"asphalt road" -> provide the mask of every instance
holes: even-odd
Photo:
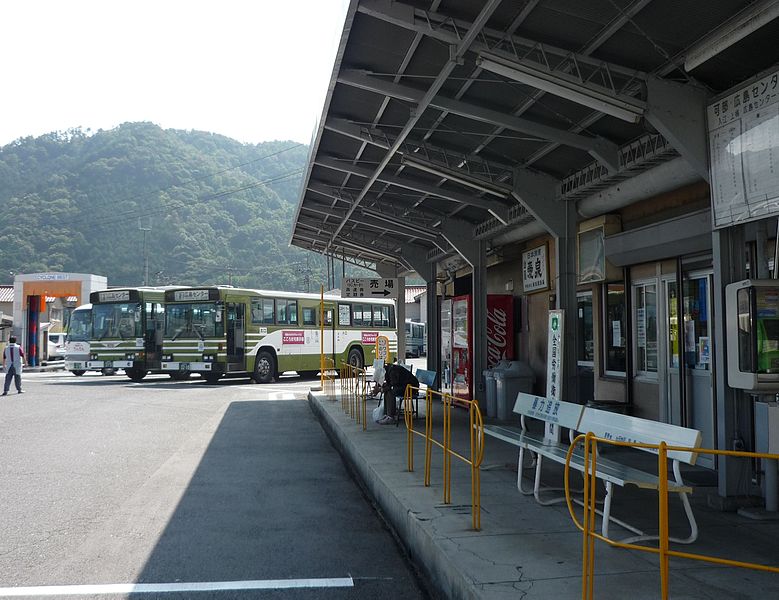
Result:
[[[79,378],[64,372],[24,374],[25,395],[12,392],[0,402],[0,596],[144,598],[426,598],[390,532],[349,475],[304,400],[311,382],[293,377],[265,387],[231,379],[212,387],[199,380],[177,383],[156,375],[137,385],[123,376],[103,377],[92,373]]]

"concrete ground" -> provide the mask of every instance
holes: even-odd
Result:
[[[369,422],[367,432],[343,411],[338,393],[333,398],[320,391],[311,391],[308,401],[331,439],[405,545],[410,556],[443,598],[520,598],[530,600],[581,598],[582,535],[573,523],[564,503],[542,507],[530,496],[521,496],[516,487],[517,448],[488,437],[481,472],[481,531],[472,530],[470,467],[453,458],[451,504],[443,503],[442,472],[442,450],[433,446],[430,488],[424,486],[424,445],[422,437],[414,436],[415,471],[407,471],[407,438],[404,423],[397,427]],[[699,539],[692,545],[671,544],[674,550],[779,566],[779,522],[759,522],[709,508],[708,497],[717,492],[712,472],[689,468],[684,476],[697,487],[691,499],[700,530]],[[670,599],[760,599],[779,597],[779,574],[740,569],[673,557],[670,562]],[[595,598],[643,600],[661,598],[659,562],[654,554],[616,548],[596,541]],[[657,495],[655,491],[617,488],[612,513],[649,531],[657,528]],[[466,456],[469,452],[467,411],[455,410],[452,427],[453,449]],[[677,496],[669,498],[671,534],[686,538],[686,522]],[[544,483],[553,487],[562,485],[562,471],[550,464]],[[612,537],[626,537],[629,533],[612,524]],[[433,421],[441,426],[441,405],[435,404]],[[414,428],[424,429],[424,419],[419,419]],[[526,479],[525,489],[532,487],[532,480]],[[441,441],[440,428],[433,435]]]

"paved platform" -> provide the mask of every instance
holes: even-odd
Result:
[[[451,504],[443,504],[441,449],[433,448],[431,487],[424,487],[424,439],[415,436],[415,472],[407,471],[406,431],[403,423],[398,427],[369,423],[366,431],[342,411],[340,397],[332,399],[319,390],[309,393],[309,403],[335,445],[407,549],[408,554],[441,598],[550,600],[581,598],[582,536],[573,523],[564,503],[542,507],[531,497],[521,496],[516,487],[517,448],[488,437],[481,472],[481,531],[472,530],[470,468],[463,462],[453,459]],[[671,544],[674,550],[779,566],[779,522],[758,522],[738,516],[735,512],[720,512],[710,508],[707,499],[715,491],[713,473],[699,470],[685,474],[697,486],[691,499],[701,532],[698,541],[690,545]],[[672,558],[670,566],[670,599],[752,599],[779,598],[779,575]],[[595,598],[639,600],[660,598],[659,562],[654,554],[614,548],[596,542]],[[612,512],[651,532],[657,519],[657,496],[653,491],[617,488]],[[455,410],[452,427],[454,450],[468,453],[468,422],[465,410]],[[685,519],[677,496],[669,499],[671,534],[685,537]],[[561,486],[562,474],[550,465],[544,484]],[[440,423],[440,404],[434,405],[434,422]],[[612,536],[620,536],[621,527],[611,525]],[[525,489],[533,485],[528,478]]]

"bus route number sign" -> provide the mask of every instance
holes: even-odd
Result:
[[[341,291],[341,298],[389,298],[396,299],[398,296],[398,278],[344,278]]]
[[[376,360],[382,360],[385,362],[390,362],[389,347],[389,341],[388,337],[384,336],[377,336],[375,344],[376,346]]]

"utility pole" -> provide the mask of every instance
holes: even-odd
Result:
[[[151,232],[151,228],[145,228],[141,226],[141,220],[139,217],[139,230],[143,232],[143,249],[144,271],[143,286],[147,286],[149,282],[149,265],[148,261],[147,240],[147,232]]]

